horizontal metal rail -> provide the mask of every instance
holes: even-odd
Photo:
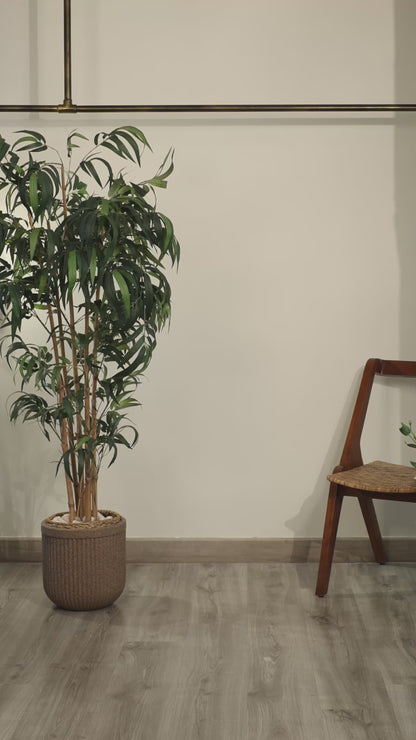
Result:
[[[336,112],[345,113],[356,112],[369,113],[376,112],[385,113],[408,112],[416,112],[416,103],[406,104],[275,104],[205,104],[135,105],[76,105],[66,99],[62,105],[0,105],[0,112],[11,112],[15,113],[26,112],[90,113],[107,113],[130,112],[151,113],[158,112],[177,113],[196,112],[209,113],[213,112],[226,113],[246,112],[281,113],[289,112],[300,113],[329,113]]]

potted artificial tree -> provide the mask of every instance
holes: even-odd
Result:
[[[130,182],[125,174],[113,172],[114,162],[121,159],[140,167],[142,153],[149,145],[143,133],[134,126],[122,126],[108,133],[98,133],[84,155],[73,164],[77,149],[89,139],[76,131],[67,138],[67,160],[65,164],[56,150],[48,147],[43,134],[23,130],[11,146],[0,136],[0,298],[0,310],[6,318],[0,348],[19,379],[20,387],[10,405],[10,420],[37,421],[47,439],[53,435],[59,438],[60,456],[58,467],[64,473],[68,510],[42,521],[43,572],[45,591],[56,605],[70,609],[94,609],[109,605],[119,596],[125,584],[125,520],[117,512],[99,510],[97,491],[98,476],[103,459],[109,453],[109,465],[115,461],[119,445],[131,448],[137,440],[137,431],[126,417],[129,408],[138,404],[134,393],[155,349],[157,333],[170,316],[170,287],[163,270],[167,258],[173,265],[179,261],[179,246],[170,220],[156,209],[154,187],[165,187],[174,166],[170,152],[154,178],[143,182]],[[43,343],[30,342],[27,322],[37,321],[43,328]]]

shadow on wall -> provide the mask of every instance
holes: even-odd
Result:
[[[339,461],[345,440],[362,374],[362,367],[357,372],[349,390],[333,436],[322,466],[311,494],[304,502],[296,516],[286,521],[285,525],[294,532],[295,538],[298,531],[318,531],[320,538],[322,532],[329,485],[326,478],[332,471]],[[304,542],[293,540],[292,561],[297,562],[300,556],[304,559]],[[348,501],[343,512],[344,521],[348,527]]]
[[[396,237],[400,270],[400,304],[399,308],[400,326],[400,349],[401,359],[416,359],[416,316],[415,312],[416,298],[415,292],[416,278],[416,113],[404,113],[396,115],[395,134],[395,221]],[[396,0],[395,5],[395,97],[397,102],[416,102],[416,48],[414,40],[416,29],[416,3],[412,0]],[[408,504],[395,505],[391,502],[385,502],[380,523],[386,536],[411,536],[416,533],[412,524],[414,520],[414,505]],[[416,388],[410,386],[402,391],[400,401],[400,413],[402,422],[413,418],[416,423]],[[411,456],[409,450],[403,445],[403,463],[408,464]]]

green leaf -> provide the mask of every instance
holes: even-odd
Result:
[[[42,296],[45,290],[47,282],[48,277],[48,273],[44,270],[41,274],[39,282],[38,295],[38,300]]]
[[[72,294],[73,289],[75,285],[77,273],[77,254],[75,250],[71,250],[68,255],[68,297]]]
[[[119,402],[117,405],[117,408],[121,409],[138,406],[141,404],[136,400],[132,398],[130,398]]]
[[[71,141],[75,138],[79,138],[88,141],[88,138],[84,135],[76,131],[74,131],[68,136],[67,141],[67,150],[68,156],[70,156],[73,148],[79,148],[79,145],[74,143]]]
[[[94,137],[94,145],[97,146],[98,146],[100,142],[100,138],[105,137],[108,135],[104,132],[98,132]]]
[[[15,133],[22,133],[27,134],[27,136],[21,137],[14,143],[12,149],[16,149],[16,151],[43,151],[47,149],[45,137],[41,134],[35,131],[27,130],[20,130]],[[25,144],[25,142],[30,142],[23,146],[18,146],[21,144]]]
[[[113,131],[112,138],[116,144],[118,148],[119,156],[125,159],[130,159],[128,160],[134,161],[134,157],[124,142],[118,134],[117,137]]]
[[[81,478],[83,474],[85,465],[85,450],[81,448],[77,451],[78,465],[78,477]]]
[[[136,141],[131,134],[127,132],[122,129],[118,129],[118,136],[124,138],[128,143],[132,149],[134,153],[136,161],[140,166],[140,151]],[[130,158],[133,159],[133,158],[130,154]]]
[[[56,391],[58,390],[61,374],[61,367],[58,365],[53,368],[51,379],[51,385],[52,389]]]
[[[100,178],[96,169],[90,160],[81,161],[79,166],[83,171],[94,179],[101,188],[102,186],[102,182]]]
[[[8,286],[9,299],[12,305],[12,318],[11,322],[12,336],[14,338],[17,330],[20,326],[22,316],[21,315],[21,309],[20,300],[17,292],[13,284]]]
[[[0,161],[4,158],[8,151],[9,151],[10,147],[2,136],[0,136]]]
[[[31,138],[38,142],[39,143],[45,144],[46,140],[44,136],[40,133],[36,131],[23,129],[24,130],[19,130],[15,132],[18,133],[22,133],[26,134]],[[15,144],[19,143],[20,139],[18,139],[15,143]]]
[[[113,276],[119,286],[125,308],[126,310],[127,316],[130,316],[130,294],[128,286],[126,281],[122,274],[117,270],[113,270]]]
[[[83,446],[83,445],[88,443],[93,438],[89,437],[91,436],[85,435],[84,436],[80,438],[76,446],[75,447],[75,451],[76,451],[80,450]]]
[[[30,257],[32,260],[35,254],[35,253],[39,235],[42,229],[40,227],[36,227],[31,230],[30,235]]]
[[[45,171],[41,170],[38,174],[38,186],[39,192],[38,196],[39,200],[39,210],[42,212],[51,208],[53,204],[55,178],[51,176],[51,172],[45,168]]]
[[[136,127],[132,126],[123,126],[118,129],[119,131],[122,130],[129,131],[127,132],[131,133],[142,142],[145,146],[151,150],[150,144],[149,143],[142,131]]]
[[[173,156],[174,158],[174,150],[170,149],[164,159],[161,165],[157,174],[160,177],[164,179],[168,178],[173,171],[174,167]],[[164,168],[169,158],[171,163],[165,171]]]
[[[402,424],[399,431],[404,435],[407,436],[411,433],[411,427],[407,425],[402,423]]]
[[[146,181],[148,185],[155,187],[163,188],[167,188],[167,182],[161,177],[156,176],[150,180]]]
[[[53,256],[55,248],[57,245],[57,238],[55,233],[52,229],[47,229],[45,233],[46,233],[47,258],[49,260],[51,260]]]
[[[97,253],[95,248],[93,248],[91,254],[89,264],[89,268],[91,280],[92,285],[93,284],[95,279],[96,273],[97,257]]]
[[[171,243],[174,234],[173,225],[169,218],[163,215],[164,214],[159,214],[161,219],[165,226],[165,235],[163,249],[163,253],[166,253]]]
[[[112,465],[115,461],[117,457],[118,453],[117,449],[116,444],[112,443],[108,443],[109,450],[111,450],[113,451],[113,455],[109,463],[108,467],[111,467]]]
[[[99,162],[103,164],[107,170],[108,174],[108,177],[106,183],[107,184],[112,182],[114,178],[113,171],[109,163],[104,159],[100,157],[94,157],[93,159],[88,161],[90,161]]]
[[[119,148],[115,145],[108,141],[102,141],[101,146],[102,146],[108,149],[114,153],[118,156],[122,156],[120,154]]]
[[[36,213],[39,207],[38,192],[38,177],[36,172],[31,174],[29,184],[29,200],[32,210]]]

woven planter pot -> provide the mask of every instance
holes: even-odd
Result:
[[[52,523],[53,516],[43,521],[41,526],[42,538],[43,572],[43,583],[46,594],[56,606],[69,610],[85,611],[103,608],[113,603],[121,594],[125,586],[126,566],[126,520],[112,511],[101,511],[105,516],[112,515],[112,519],[107,519],[94,523],[84,523],[72,525]]]

